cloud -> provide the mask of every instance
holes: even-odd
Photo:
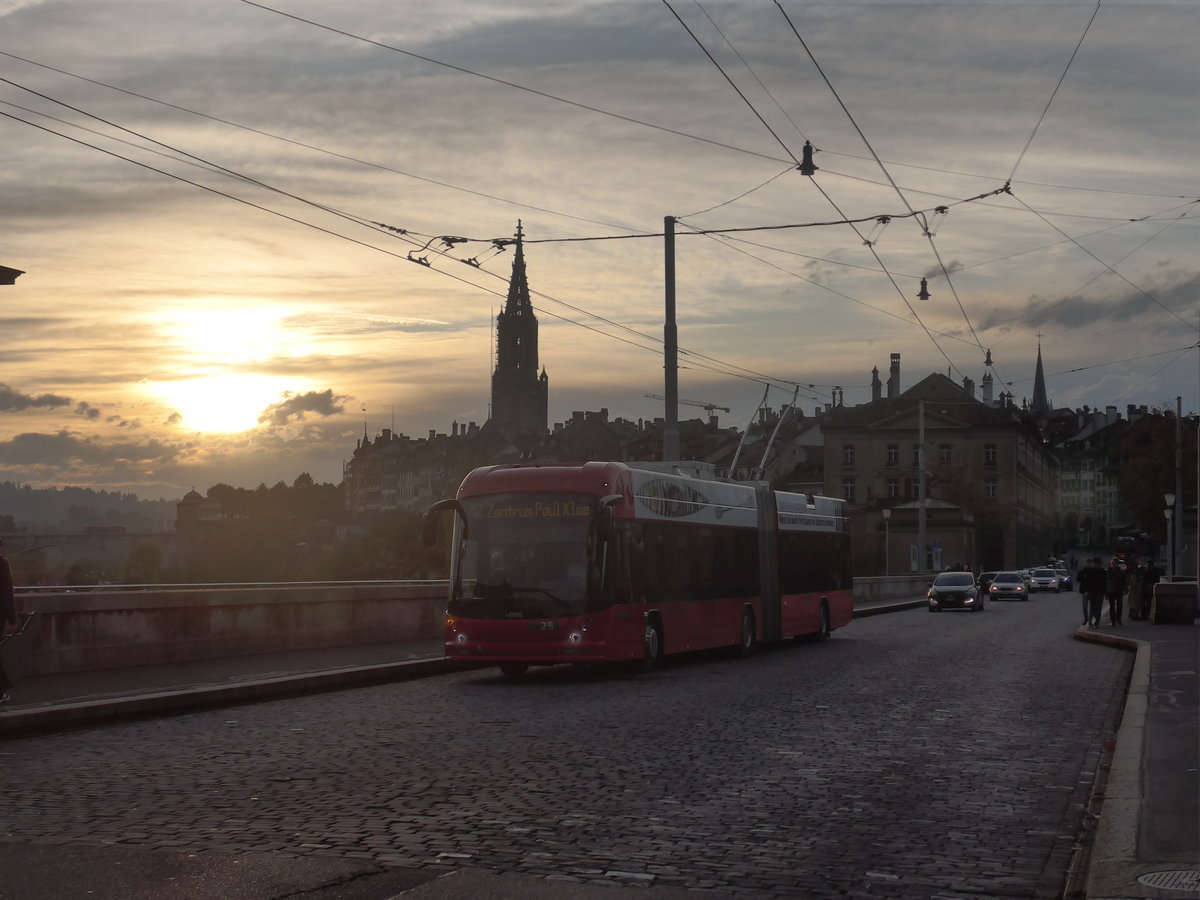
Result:
[[[55,468],[65,466],[109,466],[125,463],[139,464],[158,463],[174,460],[180,453],[180,448],[157,440],[141,442],[106,442],[92,438],[83,438],[76,434],[63,429],[55,433],[22,433],[7,441],[0,441],[0,464],[21,466],[34,465],[46,468]]]
[[[298,421],[305,419],[308,413],[326,417],[345,412],[342,402],[350,398],[343,395],[334,395],[331,389],[320,392],[310,392],[290,396],[282,402],[270,406],[259,416],[259,422],[282,426],[294,419]]]
[[[12,388],[6,384],[0,383],[0,412],[17,412],[32,408],[55,408],[69,405],[71,401],[69,397],[48,393],[37,395],[25,394]]]
[[[91,420],[97,420],[101,414],[99,409],[92,406],[86,401],[80,401],[74,411],[75,415]]]
[[[1106,297],[1075,294],[1057,298],[1032,296],[1021,311],[995,309],[981,320],[980,327],[984,329],[1007,326],[1023,323],[1030,326],[1061,326],[1069,328],[1105,326],[1139,326],[1157,333],[1164,331],[1177,333],[1182,323],[1166,310],[1189,312],[1200,285],[1200,272],[1173,269],[1149,281],[1144,289],[1138,289],[1124,282],[1118,282],[1122,290]]]

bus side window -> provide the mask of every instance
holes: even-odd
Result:
[[[627,560],[630,602],[639,603],[644,601],[648,586],[648,564],[645,529],[641,523],[635,522],[629,524],[626,534]]]

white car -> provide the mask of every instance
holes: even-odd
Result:
[[[1031,592],[1036,591],[1050,591],[1059,592],[1061,588],[1059,577],[1057,572],[1054,569],[1042,568],[1033,570],[1032,569],[1029,588]]]

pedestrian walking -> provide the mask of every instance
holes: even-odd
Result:
[[[1084,625],[1098,626],[1107,584],[1105,572],[1101,567],[1099,557],[1090,557],[1085,560],[1085,566],[1078,573],[1077,578],[1078,588],[1082,596],[1083,602]]]
[[[1155,586],[1160,582],[1162,573],[1152,558],[1147,563],[1143,577],[1141,619],[1150,620],[1152,612]]]
[[[15,604],[14,587],[11,569],[8,559],[3,554],[3,542],[0,540],[0,620],[0,633],[7,635],[15,633],[18,629],[18,617]],[[0,659],[0,704],[6,703],[11,699],[8,689],[13,685],[3,667],[2,659]]]
[[[1145,566],[1140,562],[1129,570],[1129,576],[1128,599],[1127,603],[1130,620],[1137,620],[1142,618],[1141,609],[1142,611],[1145,573]]]
[[[1110,623],[1113,627],[1122,625],[1123,600],[1128,587],[1128,576],[1117,557],[1112,557],[1105,572],[1106,582],[1105,593],[1109,606]]]

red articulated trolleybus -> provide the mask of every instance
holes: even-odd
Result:
[[[436,539],[438,513],[454,511],[445,653],[448,659],[496,662],[507,676],[521,675],[532,665],[631,661],[651,670],[664,655],[728,646],[747,656],[758,642],[808,636],[819,641],[853,618],[848,541],[843,500],[772,491],[767,484],[722,482],[678,473],[686,464],[590,462],[578,464],[506,465],[478,468],[466,476],[455,498],[432,505],[426,515],[426,542]]]

